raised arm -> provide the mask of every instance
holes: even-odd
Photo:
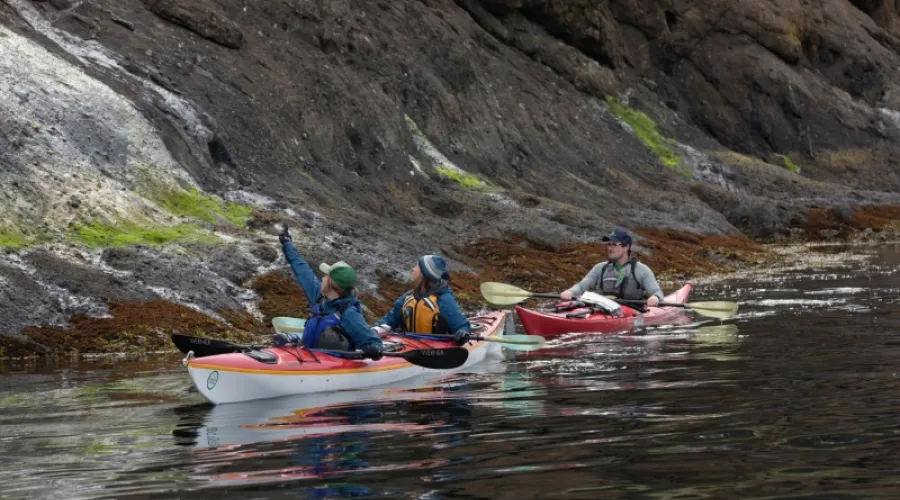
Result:
[[[299,254],[292,242],[287,226],[285,226],[283,231],[279,236],[279,241],[281,242],[284,255],[294,274],[298,282],[306,294],[310,305],[315,304],[321,294],[321,281],[317,278],[309,265]]]

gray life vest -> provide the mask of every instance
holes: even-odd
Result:
[[[623,271],[625,270],[624,266],[630,266],[630,272],[626,273],[619,283],[619,272],[612,261],[607,262],[601,271],[601,292],[605,295],[614,295],[617,299],[630,300],[640,300],[644,299],[644,290],[635,275],[635,268],[637,264],[637,258],[631,258],[623,267]]]

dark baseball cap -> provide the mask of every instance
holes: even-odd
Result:
[[[602,237],[602,241],[606,242],[611,241],[619,243],[626,245],[631,245],[633,242],[632,237],[629,232],[622,228],[616,228],[613,232],[608,235]]]

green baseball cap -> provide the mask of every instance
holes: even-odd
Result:
[[[346,289],[355,285],[357,281],[357,273],[353,268],[343,261],[339,261],[330,265],[322,262],[319,267],[320,271],[329,276],[330,276],[335,285],[342,289]]]

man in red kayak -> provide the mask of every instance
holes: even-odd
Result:
[[[307,262],[301,257],[292,243],[292,238],[286,225],[279,238],[286,259],[297,279],[307,296],[310,307],[310,315],[306,322],[302,336],[295,334],[276,333],[273,340],[276,346],[290,344],[297,345],[301,343],[308,348],[315,348],[337,350],[351,350],[360,349],[368,357],[374,360],[381,359],[383,350],[382,341],[367,325],[354,287],[357,280],[356,270],[342,261],[331,265],[323,263],[319,268],[325,275],[321,281],[316,276]]]
[[[611,234],[601,237],[607,246],[608,261],[595,265],[589,273],[577,284],[560,294],[560,298],[567,301],[579,297],[587,291],[593,291],[622,300],[642,300],[647,298],[647,306],[656,306],[665,298],[651,269],[633,257],[631,248],[633,241],[629,232],[621,228],[616,228]]]

